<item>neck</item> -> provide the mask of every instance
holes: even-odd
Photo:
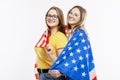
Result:
[[[75,25],[71,25],[71,32],[73,33]]]
[[[51,35],[57,32],[58,31],[58,27],[56,27],[58,26],[54,27],[50,29]]]

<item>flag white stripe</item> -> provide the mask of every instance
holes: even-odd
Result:
[[[43,34],[36,46],[37,47],[45,47],[47,43],[48,31],[47,29]]]
[[[89,72],[90,76],[90,80],[94,80],[92,79],[97,76],[96,75],[95,69],[94,69]]]
[[[38,42],[37,47],[39,47],[42,43],[43,45],[44,38],[40,38],[42,39]]]

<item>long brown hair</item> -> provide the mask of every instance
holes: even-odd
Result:
[[[75,6],[69,10],[69,11],[67,15],[67,18],[72,9],[77,8],[79,9],[80,13],[80,20],[79,21],[74,28],[74,29],[73,33],[76,29],[85,29],[84,25],[86,16],[87,14],[86,10],[82,7],[77,5]],[[71,27],[69,23],[67,22],[68,27],[71,29]]]
[[[59,8],[54,6],[50,8],[47,12],[45,17],[45,21],[46,21],[46,17],[47,17],[49,11],[52,9],[56,10],[59,21],[58,27],[58,31],[60,31],[64,33],[65,35],[64,25],[65,27],[64,16],[62,10]],[[50,28],[48,25],[46,26],[49,28]],[[46,23],[47,25],[47,22]]]

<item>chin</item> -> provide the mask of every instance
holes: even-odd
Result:
[[[55,26],[54,24],[49,24],[50,27]]]
[[[75,23],[69,22],[70,25],[75,25]]]

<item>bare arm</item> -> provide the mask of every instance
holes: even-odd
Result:
[[[56,62],[54,61],[58,58],[56,56],[52,55],[52,48],[49,44],[46,48],[46,52],[48,56],[51,60],[52,62]],[[49,72],[53,77],[57,78],[57,77],[61,76],[61,73],[57,70],[49,70],[48,74]],[[60,48],[56,50],[58,51],[57,52],[58,56],[59,56],[63,49],[64,48]]]

